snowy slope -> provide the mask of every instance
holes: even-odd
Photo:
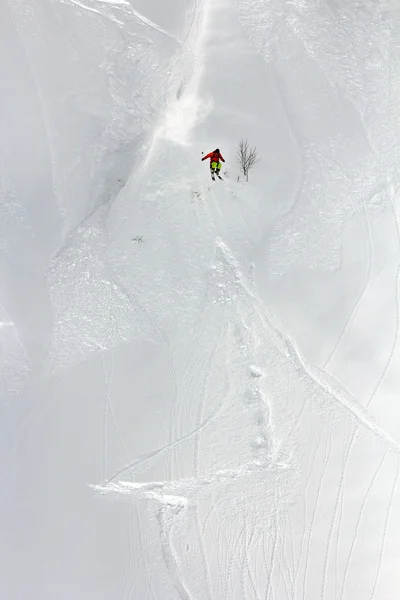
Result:
[[[392,599],[400,592],[398,539],[400,535],[399,472],[400,441],[398,312],[399,240],[398,16],[394,6],[369,2],[288,2],[280,0],[174,0],[167,3],[126,0],[10,1],[0,8],[2,104],[0,153],[1,189],[1,457],[3,492],[1,499],[1,597],[9,599],[261,599],[275,600]],[[261,158],[247,183],[237,179],[236,146],[242,136],[257,146]],[[212,182],[200,154],[219,146],[225,156],[224,181]]]

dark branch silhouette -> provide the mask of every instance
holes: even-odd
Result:
[[[239,164],[245,178],[247,182],[248,180],[249,172],[254,165],[259,162],[259,158],[257,150],[255,146],[251,148],[249,144],[247,139],[241,139],[237,148],[237,160]]]

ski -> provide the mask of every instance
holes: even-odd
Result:
[[[217,176],[222,182],[223,180],[223,178],[221,176],[217,174]]]

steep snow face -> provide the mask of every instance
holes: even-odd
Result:
[[[3,84],[0,139],[1,203],[1,429],[3,574],[0,589],[5,599],[198,599],[388,599],[399,593],[399,412],[398,281],[400,261],[398,215],[398,23],[395,8],[370,2],[298,2],[251,0],[145,2],[141,0],[17,0],[0,8],[1,72]],[[243,136],[257,146],[260,158],[246,185],[235,164],[236,145]],[[218,146],[223,152],[223,181],[213,182],[200,154]]]
[[[392,400],[391,385],[397,387],[400,359],[398,344],[399,269],[398,168],[399,161],[398,126],[398,13],[388,4],[350,2],[345,4],[312,2],[304,3],[270,3],[247,3],[237,0],[238,13],[245,30],[272,70],[301,161],[300,176],[295,186],[290,209],[274,226],[268,245],[268,275],[261,274],[259,284],[268,305],[277,312],[306,355],[317,365],[335,377],[379,420],[392,435],[397,435],[399,422],[390,408]]]
[[[129,176],[165,103],[164,89],[168,80],[170,63],[181,51],[182,43],[189,35],[194,19],[194,10],[189,5],[183,14],[170,2],[171,13],[159,10],[157,22],[126,2],[29,1],[3,3],[1,10],[1,64],[2,74],[0,151],[2,203],[1,239],[3,249],[2,271],[6,284],[2,291],[3,321],[15,323],[22,346],[14,339],[15,353],[27,355],[27,363],[39,363],[43,358],[53,325],[51,305],[45,280],[48,258],[59,251],[67,237],[94,211],[114,198]],[[15,382],[17,396],[21,386]]]

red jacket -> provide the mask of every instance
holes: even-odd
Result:
[[[202,158],[202,161],[207,160],[205,159],[210,158],[210,162],[218,162],[221,160],[222,162],[226,162],[225,161],[221,153],[213,151],[211,152]]]

